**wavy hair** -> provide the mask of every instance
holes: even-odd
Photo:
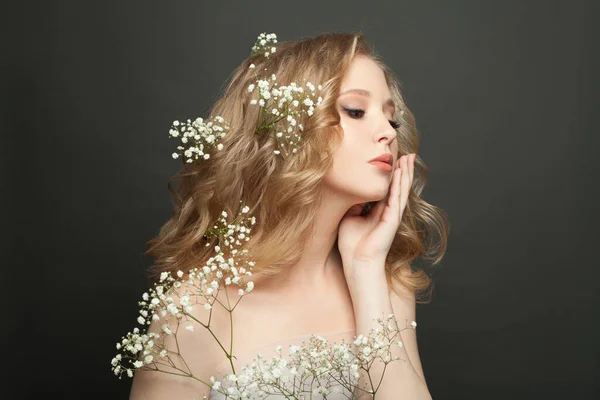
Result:
[[[172,216],[146,245],[146,254],[154,258],[154,263],[148,270],[150,279],[155,281],[162,271],[186,271],[203,265],[212,255],[218,238],[204,236],[205,232],[217,222],[223,210],[229,215],[238,215],[241,202],[249,206],[256,219],[250,241],[245,243],[255,263],[253,274],[276,275],[281,269],[299,262],[303,246],[309,239],[322,191],[321,183],[332,163],[332,154],[344,135],[339,125],[340,117],[335,106],[342,79],[355,55],[367,55],[382,68],[400,118],[398,159],[401,155],[416,153],[413,184],[400,226],[386,260],[386,274],[390,287],[401,296],[397,283],[414,294],[418,303],[428,302],[432,281],[424,269],[410,265],[418,256],[439,264],[446,250],[449,222],[445,212],[419,198],[427,180],[427,167],[418,154],[419,136],[414,117],[408,108],[401,93],[399,81],[360,31],[354,34],[342,33],[325,33],[315,37],[273,44],[277,51],[266,58],[263,54],[251,54],[233,72],[221,95],[210,110],[210,116],[222,116],[231,128],[221,141],[223,148],[200,162],[184,163],[182,170],[170,178],[167,185],[174,201]],[[322,102],[310,118],[303,114],[298,120],[304,127],[298,152],[289,156],[273,154],[278,147],[275,135],[255,133],[261,110],[257,105],[248,105],[253,95],[246,88],[255,81],[254,70],[268,76],[275,74],[280,85],[307,81],[321,85]],[[375,202],[366,203],[363,213],[368,212]],[[181,181],[177,187],[172,186],[175,180]]]

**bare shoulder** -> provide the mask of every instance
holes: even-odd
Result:
[[[227,324],[233,333],[233,354],[244,353],[252,349],[283,339],[316,332],[325,333],[355,328],[354,314],[350,296],[347,290],[333,289],[342,286],[332,284],[319,290],[315,289],[307,296],[305,292],[293,294],[291,290],[276,288],[263,276],[256,275],[253,280],[255,284],[253,291],[241,298],[234,293],[233,289],[229,289],[229,299],[239,300],[231,319],[232,324]],[[224,336],[229,339],[229,332]]]
[[[166,398],[201,399],[209,397],[211,383],[210,378],[214,375],[216,365],[225,359],[225,353],[215,338],[223,339],[226,328],[226,311],[220,306],[214,306],[210,311],[203,306],[205,299],[192,299],[193,308],[190,314],[191,318],[178,321],[174,315],[161,317],[158,321],[152,321],[147,332],[161,332],[163,339],[159,345],[164,345],[168,356],[163,358],[157,357],[154,364],[148,364],[153,370],[145,368],[137,371],[134,376],[130,394],[130,399],[162,399]],[[184,293],[183,287],[177,291],[180,298]],[[164,330],[166,326],[172,333],[167,335]],[[192,326],[193,330],[188,330],[187,326]]]

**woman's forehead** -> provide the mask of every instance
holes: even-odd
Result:
[[[392,106],[391,95],[383,70],[372,60],[366,57],[362,57],[353,59],[352,64],[342,80],[339,96],[356,95],[374,99],[381,99],[386,104]]]

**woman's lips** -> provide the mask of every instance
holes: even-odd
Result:
[[[392,170],[392,166],[389,164],[384,162],[378,161],[371,161],[369,163],[384,171],[389,172],[393,171]]]

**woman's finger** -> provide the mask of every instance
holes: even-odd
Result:
[[[407,200],[410,181],[409,170],[409,160],[410,156],[408,155],[403,158],[402,165],[402,177],[400,185],[400,217],[401,217],[405,207]]]

